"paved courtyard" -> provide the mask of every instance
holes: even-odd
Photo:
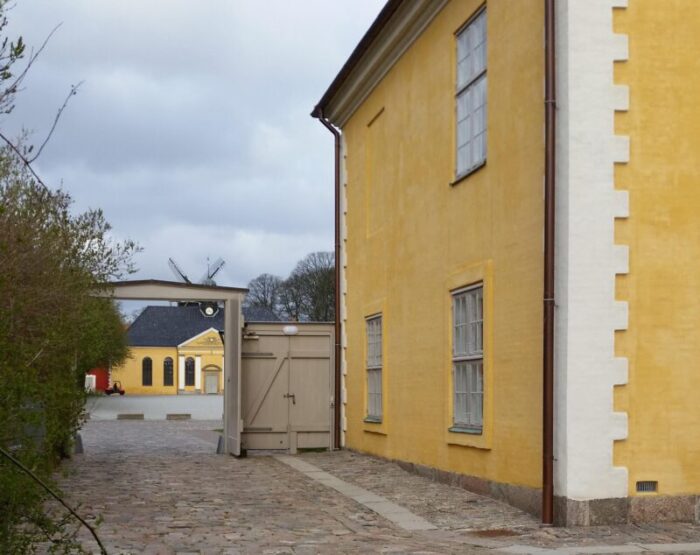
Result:
[[[210,554],[259,553],[553,553],[700,552],[700,527],[692,524],[669,524],[568,529],[541,528],[536,519],[502,503],[404,472],[395,464],[351,452],[309,453],[297,457],[265,455],[240,459],[214,454],[221,421],[111,421],[88,421],[82,432],[85,453],[74,458],[62,483],[65,494],[90,518],[102,517],[99,533],[110,553],[159,554],[189,553]],[[87,534],[81,533],[89,550],[96,547]]]

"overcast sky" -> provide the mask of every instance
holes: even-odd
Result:
[[[35,165],[47,184],[61,185],[74,197],[76,210],[102,207],[118,238],[133,238],[145,249],[137,258],[138,278],[173,279],[166,261],[172,256],[195,281],[206,271],[206,257],[226,259],[226,266],[216,281],[221,285],[245,286],[250,279],[265,272],[286,276],[297,261],[308,252],[333,249],[333,136],[308,115],[383,5],[381,0],[19,0],[9,15],[8,36],[22,35],[29,45],[38,46],[56,24],[63,23],[25,81],[14,112],[2,121],[3,129],[16,133],[23,127],[34,131],[33,142],[40,144],[72,83],[85,82],[68,106],[50,143]]]

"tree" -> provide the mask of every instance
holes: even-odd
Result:
[[[282,279],[276,276],[270,274],[264,273],[255,278],[248,283],[248,287],[249,291],[246,296],[244,305],[251,307],[261,307],[270,309],[277,316],[281,316],[280,297],[280,291],[282,283]]]
[[[13,141],[0,129],[0,139],[6,145],[0,149],[0,423],[0,446],[46,482],[52,484],[52,471],[67,449],[82,420],[86,394],[84,388],[85,371],[107,361],[120,362],[127,354],[125,334],[117,308],[110,299],[94,297],[110,279],[117,279],[133,270],[131,259],[139,247],[131,241],[119,243],[110,240],[110,227],[100,210],[92,210],[76,215],[71,213],[72,200],[66,192],[50,190],[31,166],[51,136],[62,113],[77,87],[72,87],[44,140],[36,151],[23,138]],[[51,551],[78,552],[73,518],[44,511],[45,492],[25,474],[0,456],[0,554],[33,552],[36,542],[51,540]],[[22,81],[48,41],[50,35],[39,49],[31,52],[23,68],[15,72],[15,65],[24,57],[25,47],[21,37],[14,41],[0,36],[0,115],[11,112]],[[0,35],[6,31],[5,1],[0,0]]]
[[[247,306],[268,307],[279,317],[293,321],[314,321],[323,322],[332,321],[335,316],[335,274],[334,255],[330,252],[316,252],[309,254],[299,261],[286,280],[270,274],[262,274],[249,282],[248,286],[249,292],[244,303]]]
[[[94,297],[108,282],[132,271],[132,257],[138,247],[132,242],[116,243],[109,238],[110,227],[99,209],[76,215],[71,214],[71,197],[63,191],[52,191],[36,181],[25,164],[9,146],[0,150],[0,423],[0,445],[49,482],[57,459],[65,452],[82,420],[85,399],[84,378],[86,370],[109,361],[119,363],[127,354],[126,339],[119,312],[112,300]],[[4,458],[0,460],[0,553],[28,552],[33,542],[47,535],[65,539],[63,521],[53,519],[43,511],[44,494],[27,476],[16,471]],[[65,548],[75,548],[69,536],[64,544]]]
[[[334,255],[330,252],[315,252],[308,255],[298,262],[288,279],[283,282],[280,294],[280,299],[286,316],[293,320],[306,321],[332,321],[335,316],[335,272]]]
[[[293,274],[282,283],[279,294],[282,316],[286,319],[293,321],[299,321],[308,320],[307,309],[307,302],[305,294],[305,289],[302,277]]]

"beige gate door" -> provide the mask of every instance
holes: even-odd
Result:
[[[243,338],[242,363],[242,408],[243,430],[242,440],[244,449],[288,449],[293,453],[299,448],[332,448],[333,344],[333,326],[328,324],[247,324]]]

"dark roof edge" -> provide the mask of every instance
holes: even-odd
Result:
[[[242,292],[248,292],[249,290],[245,288],[223,286],[187,283],[153,279],[147,279],[143,280],[130,280],[107,282],[106,287],[134,285],[156,285],[176,287],[181,287],[197,289],[205,289],[231,291]]]
[[[379,35],[382,31],[384,27],[405,0],[388,0],[370,27],[361,39],[324,94],[311,113],[311,116],[315,118],[322,118],[324,109],[341,87],[367,51],[372,43]]]
[[[284,320],[274,321],[246,320],[245,323],[256,324],[283,325],[303,326],[320,325],[333,325],[336,323],[332,321],[307,321],[303,322],[293,321],[288,321]]]

